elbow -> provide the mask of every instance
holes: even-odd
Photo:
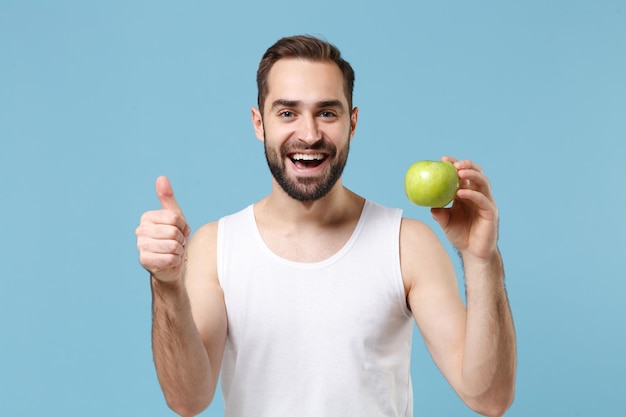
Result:
[[[514,397],[514,390],[511,390],[507,392],[501,392],[494,396],[489,398],[476,399],[472,401],[466,401],[467,405],[474,411],[479,414],[489,417],[499,417],[503,416],[513,403]]]
[[[500,417],[504,415],[512,405],[514,401],[516,388],[516,372],[515,361],[510,367],[502,367],[495,377],[488,379],[488,383],[465,385],[464,395],[461,396],[467,406],[477,413],[489,417]]]
[[[208,405],[194,405],[186,404],[168,403],[169,408],[175,413],[182,417],[193,417],[198,415],[208,407]]]
[[[204,411],[210,405],[212,401],[212,397],[208,397],[195,399],[167,398],[166,396],[166,401],[168,406],[171,410],[177,414],[182,417],[193,417],[198,415]]]
[[[216,381],[212,382],[206,379],[196,383],[173,384],[166,386],[162,385],[164,397],[167,405],[173,412],[182,417],[193,417],[199,415],[210,406],[214,398],[216,390]]]
[[[487,407],[472,408],[475,412],[484,416],[489,417],[502,417],[509,408],[510,404],[505,405],[495,404]]]
[[[490,384],[488,388],[479,391],[469,392],[465,391],[460,396],[465,404],[476,413],[489,417],[500,417],[504,415],[513,403],[515,395],[515,377],[509,378],[501,379]]]

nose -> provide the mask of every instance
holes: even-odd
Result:
[[[297,135],[298,139],[309,144],[313,144],[321,139],[321,134],[319,129],[318,122],[314,115],[304,115],[300,118],[300,122],[299,130]]]

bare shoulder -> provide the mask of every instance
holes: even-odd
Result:
[[[206,269],[215,265],[217,257],[217,222],[212,222],[204,225],[195,231],[187,247],[187,273],[195,273],[198,268]],[[200,272],[208,273],[209,271],[205,270]]]
[[[436,234],[428,225],[415,219],[403,218],[400,233],[400,257],[403,279],[407,295],[417,287],[425,288],[443,281],[450,281],[450,276],[454,276],[454,269],[449,256]]]
[[[434,246],[442,246],[438,238],[432,229],[424,223],[418,220],[407,218],[402,218],[400,232],[400,244],[401,252],[409,253],[413,254],[412,258],[419,255],[422,251],[429,251],[435,249]]]
[[[219,284],[217,269],[217,222],[213,222],[204,225],[196,230],[186,249],[186,261],[185,282],[195,316],[208,305],[223,304],[223,293]]]
[[[196,230],[190,243],[193,244],[207,245],[208,244],[216,245],[217,237],[218,221],[205,224]]]

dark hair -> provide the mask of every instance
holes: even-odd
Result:
[[[312,36],[306,35],[286,37],[279,40],[266,51],[261,60],[257,71],[258,105],[259,111],[263,114],[264,101],[268,93],[268,75],[273,65],[282,58],[300,58],[313,61],[329,61],[333,62],[338,66],[342,73],[344,78],[344,90],[350,110],[352,107],[352,101],[354,82],[354,71],[350,64],[342,58],[339,49],[328,42]]]

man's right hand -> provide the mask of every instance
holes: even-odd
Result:
[[[137,237],[137,245],[141,265],[156,279],[162,282],[174,283],[182,278],[185,261],[185,247],[190,235],[191,231],[181,209],[175,199],[172,187],[167,177],[163,176],[156,179],[156,192],[162,206],[162,210],[149,211],[143,214],[135,233]]]

